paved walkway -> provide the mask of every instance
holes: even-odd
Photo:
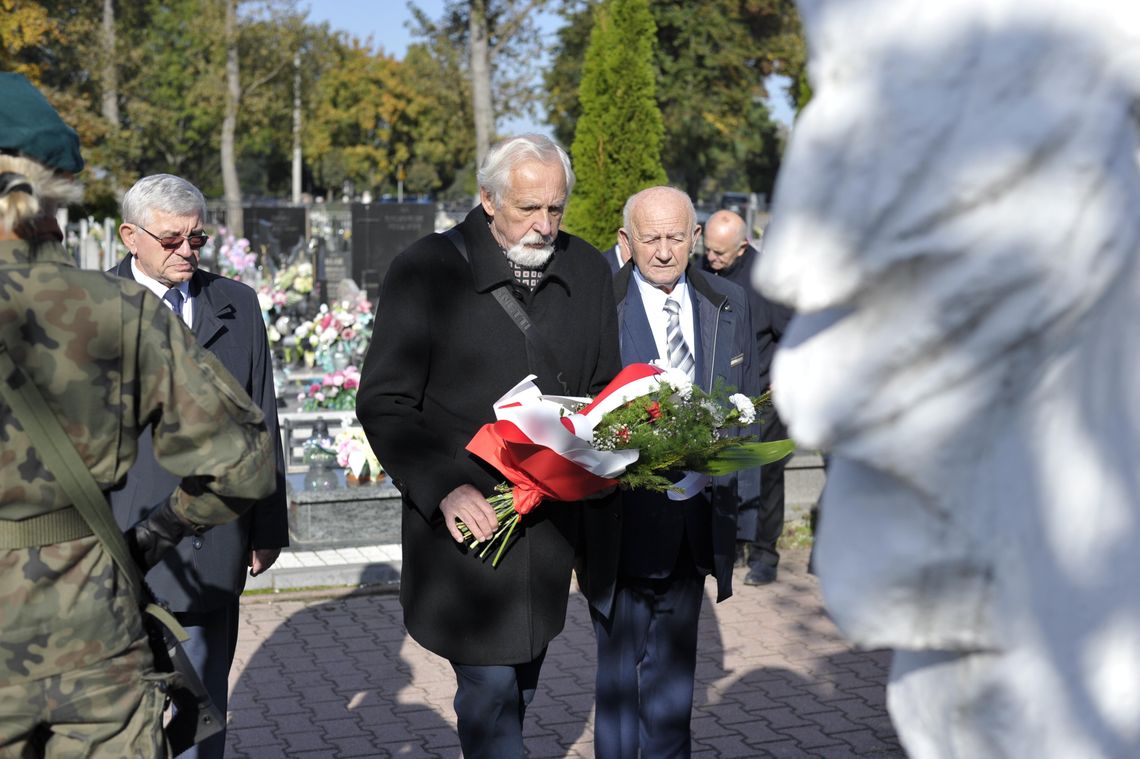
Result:
[[[448,664],[420,647],[404,633],[398,599],[393,592],[340,595],[289,592],[243,598],[240,641],[231,680],[230,722],[227,757],[252,759],[290,757],[441,757],[452,759],[460,756],[451,703],[455,680]],[[883,703],[889,653],[855,651],[842,640],[822,610],[817,581],[805,572],[806,552],[796,551],[785,556],[778,584],[759,588],[742,585],[743,570],[737,570],[735,596],[722,604],[704,604],[693,725],[695,757],[903,757]],[[592,757],[594,645],[584,598],[573,592],[565,631],[551,644],[536,697],[526,717],[526,743],[530,757]]]

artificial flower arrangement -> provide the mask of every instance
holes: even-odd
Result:
[[[340,353],[345,363],[354,363],[362,361],[372,334],[372,305],[366,298],[362,297],[355,301],[341,300],[330,306],[322,303],[315,317],[302,322],[292,330],[292,345],[285,345],[287,361],[300,358],[307,367],[319,365],[329,369],[333,368],[333,357]],[[280,332],[281,327],[288,328],[288,323],[278,323],[273,325]]]
[[[758,405],[769,403],[768,393],[754,400],[718,384],[711,392],[705,392],[680,371],[648,364],[631,364],[592,400],[542,395],[529,376],[495,403],[496,422],[482,426],[466,449],[495,466],[512,484],[501,484],[488,500],[498,517],[498,530],[481,548],[462,521],[457,526],[470,547],[483,559],[497,545],[492,564],[496,567],[521,519],[545,499],[578,501],[618,486],[667,492],[670,499],[681,500],[698,493],[711,477],[780,460],[795,450],[791,440],[759,443],[733,429],[754,424]],[[663,473],[680,470],[687,472],[679,482],[670,481]]]
[[[378,460],[373,452],[362,428],[350,426],[347,419],[345,425],[338,433],[335,438],[336,459],[338,465],[346,469],[352,476],[361,481],[369,479],[376,480],[380,479],[383,474],[383,470]]]
[[[303,411],[330,410],[353,410],[356,405],[356,396],[360,380],[360,372],[353,366],[349,366],[342,370],[338,370],[325,374],[319,382],[314,382],[298,396]]]
[[[235,238],[225,226],[219,226],[217,232],[217,237],[221,241],[217,251],[216,262],[220,274],[225,277],[255,285],[257,269],[257,256],[251,249],[251,244],[247,238]]]
[[[273,279],[273,289],[283,291],[288,299],[294,299],[298,301],[312,292],[314,285],[314,275],[312,263],[308,261],[298,261],[277,272]]]
[[[274,275],[271,281],[262,283],[257,289],[258,300],[266,326],[269,341],[273,346],[282,345],[285,359],[290,362],[302,358],[303,352],[293,334],[298,329],[297,322],[303,311],[314,285],[312,264],[306,261],[291,264]]]

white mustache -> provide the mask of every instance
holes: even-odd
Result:
[[[525,235],[518,243],[522,245],[540,245],[549,246],[553,244],[555,237],[551,236],[548,237],[534,231],[531,231]]]

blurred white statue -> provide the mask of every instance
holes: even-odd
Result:
[[[816,560],[827,606],[844,633],[863,646],[895,648],[887,703],[905,747],[913,757],[1140,757],[1140,31],[1140,3],[1114,0],[798,0],[809,43],[813,100],[800,116],[784,160],[756,284],[799,312],[773,363],[776,403],[799,444],[833,452],[822,508]]]

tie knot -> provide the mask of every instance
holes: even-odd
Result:
[[[173,311],[181,317],[181,311],[184,297],[181,291],[177,288],[172,288],[167,290],[163,296],[163,300],[168,303]]]
[[[679,315],[680,311],[680,304],[675,300],[671,298],[667,298],[663,309],[671,315]]]

